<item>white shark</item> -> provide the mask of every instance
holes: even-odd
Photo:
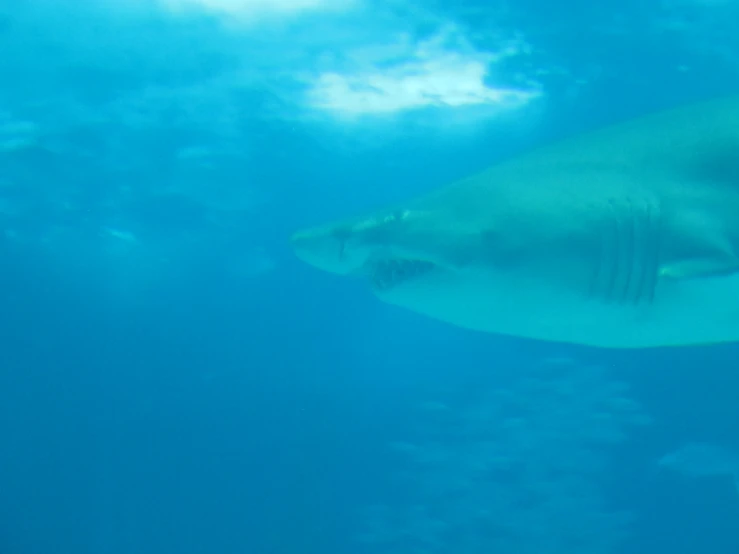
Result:
[[[466,328],[495,333],[612,348],[635,348],[704,344],[739,340],[739,97],[729,97],[654,114],[560,142],[493,166],[488,170],[392,208],[298,232],[291,238],[296,255],[310,264],[332,273],[363,277],[381,300]]]

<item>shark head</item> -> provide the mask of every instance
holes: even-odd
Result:
[[[475,208],[451,206],[446,202],[419,202],[402,209],[381,210],[373,214],[303,230],[294,234],[291,243],[298,258],[319,269],[339,275],[357,277],[363,280],[380,300],[443,321],[471,329],[504,333],[527,332],[520,327],[529,325],[531,311],[525,304],[534,302],[539,309],[546,309],[548,299],[561,304],[562,295],[552,294],[551,283],[526,260],[521,260],[517,243],[512,237],[520,238],[522,233],[506,233],[503,218],[486,218],[483,225]],[[551,313],[560,313],[559,306],[551,308]],[[523,283],[528,277],[530,288]]]
[[[392,297],[424,286],[437,286],[445,279],[450,283],[460,270],[460,253],[466,251],[465,242],[469,242],[469,238],[460,233],[454,234],[440,227],[438,219],[433,214],[402,209],[381,212],[368,216],[303,230],[294,234],[291,240],[295,253],[300,259],[317,268],[332,273],[345,276],[358,276],[366,279],[374,292],[380,297]]]

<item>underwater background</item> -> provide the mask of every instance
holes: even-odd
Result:
[[[1,0],[0,5],[0,554],[478,554],[739,553],[739,345],[638,351],[592,349],[468,332],[379,302],[360,284],[316,271],[293,258],[287,239],[297,228],[375,208],[434,188],[547,141],[677,104],[739,92],[739,4],[733,0],[546,1],[274,0]]]

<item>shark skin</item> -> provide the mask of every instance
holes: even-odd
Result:
[[[668,110],[567,139],[498,164],[485,171],[394,207],[294,233],[291,243],[297,256],[315,267],[338,275],[362,277],[381,300],[455,325],[484,332],[609,348],[639,348],[693,345],[739,341],[739,95]]]

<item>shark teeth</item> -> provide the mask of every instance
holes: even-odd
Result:
[[[428,273],[435,268],[435,264],[426,261],[402,259],[391,259],[377,261],[371,264],[369,271],[370,278],[373,288],[379,291],[386,291],[395,287],[400,284]]]

